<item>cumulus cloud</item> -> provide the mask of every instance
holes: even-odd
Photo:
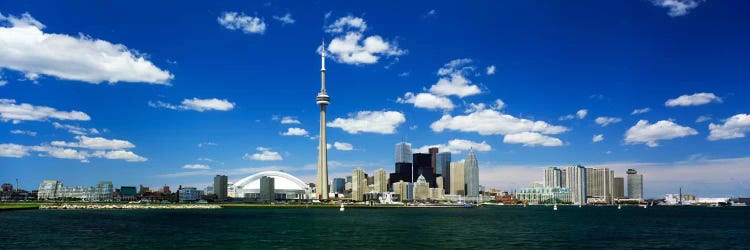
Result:
[[[352,144],[344,142],[334,142],[333,146],[336,150],[345,151],[350,151],[354,149]],[[330,147],[331,146],[327,147],[330,148]]]
[[[130,162],[140,162],[147,161],[147,158],[137,155],[131,151],[119,150],[113,150],[111,151],[96,151],[92,156],[103,158],[114,160],[124,160]]]
[[[282,135],[287,136],[306,136],[308,135],[308,131],[304,130],[306,129],[298,128],[288,128],[288,130],[287,131],[282,133]]]
[[[446,97],[434,95],[430,93],[420,93],[416,95],[411,92],[407,92],[402,99],[400,96],[397,100],[398,103],[409,103],[414,105],[415,107],[429,109],[431,110],[440,109],[448,111],[453,109],[454,105],[452,101]]]
[[[212,142],[202,142],[196,145],[200,148],[212,146],[216,146],[219,144]]]
[[[384,134],[391,134],[395,133],[396,128],[406,121],[406,119],[403,113],[395,111],[361,111],[354,115],[350,114],[348,118],[337,118],[327,124],[328,127],[340,128],[351,134],[357,134],[361,132]]]
[[[262,147],[257,147],[256,150],[261,152],[252,154],[246,153],[243,157],[243,159],[248,160],[269,161],[280,161],[284,159],[282,157],[278,152],[270,151],[272,149],[268,148]]]
[[[464,115],[455,116],[447,115],[443,115],[440,120],[433,122],[430,126],[433,131],[437,132],[441,132],[447,129],[466,132],[475,132],[484,135],[502,135],[519,133],[524,132],[537,132],[545,134],[557,134],[565,132],[569,129],[565,127],[552,125],[542,121],[534,121],[521,118],[517,118],[508,114],[504,114],[496,110],[485,109]]]
[[[193,98],[191,99],[184,99],[180,105],[176,105],[159,101],[155,102],[151,101],[147,102],[149,106],[155,108],[163,108],[175,110],[192,110],[200,112],[216,110],[214,111],[224,111],[233,110],[235,103],[230,102],[226,99],[216,99],[218,98],[204,99]]]
[[[438,70],[438,74],[440,77],[437,83],[431,86],[429,90],[433,94],[441,96],[447,96],[454,95],[462,98],[468,96],[479,94],[482,92],[478,86],[469,84],[472,82],[465,76],[474,70],[474,67],[469,65],[473,60],[466,58],[452,60]]]
[[[114,139],[108,139],[100,137],[89,137],[81,135],[74,137],[79,141],[77,142],[51,141],[53,142],[49,143],[54,146],[67,147],[71,147],[91,149],[98,150],[112,150],[132,148],[136,146],[129,141]]]
[[[294,24],[295,23],[295,19],[293,19],[290,13],[287,13],[283,16],[273,16],[273,19],[280,21],[282,24],[283,25],[290,24]]]
[[[230,30],[240,30],[246,34],[263,34],[266,29],[266,24],[262,19],[258,17],[248,16],[243,13],[231,12],[225,12],[217,18],[218,23],[224,27]]]
[[[655,147],[659,146],[658,141],[661,140],[669,140],[699,134],[695,129],[689,127],[681,126],[671,121],[666,120],[662,120],[650,125],[647,120],[641,120],[632,127],[627,130],[624,139],[626,144],[645,144],[650,147]]]
[[[339,63],[352,64],[356,65],[363,64],[373,64],[378,62],[381,57],[396,57],[406,54],[407,51],[399,48],[395,42],[387,41],[378,35],[367,36],[363,34],[367,27],[366,23],[362,18],[350,16],[346,16],[341,18],[326,28],[326,32],[339,35],[332,39],[327,48],[319,47],[319,52],[326,51]]]
[[[15,134],[19,134],[31,136],[36,136],[37,134],[37,132],[31,131],[21,130],[15,129],[17,130],[11,130],[10,133]]]
[[[713,102],[720,103],[724,100],[712,93],[696,93],[691,95],[682,95],[674,99],[670,99],[665,102],[665,106],[669,107],[684,106],[695,106],[704,105]]]
[[[146,161],[147,159],[132,152],[123,150],[114,150],[110,151],[100,150],[92,152],[90,151],[65,148],[69,145],[53,146],[46,145],[34,146],[28,146],[13,144],[0,144],[0,157],[8,157],[21,158],[29,155],[30,151],[38,152],[40,157],[49,157],[61,159],[74,159],[85,163],[89,162],[89,158],[101,158],[117,160],[123,160],[131,162],[139,162]]]
[[[86,113],[78,111],[59,111],[53,108],[44,106],[36,106],[26,103],[20,104],[16,104],[16,101],[12,99],[0,99],[0,120],[6,122],[10,121],[14,123],[19,123],[22,121],[45,121],[50,119],[65,120],[72,120],[87,121],[91,119]]]
[[[182,167],[184,169],[211,169],[211,167],[207,165],[201,164],[187,164]]]
[[[595,122],[603,127],[605,127],[610,124],[614,123],[618,123],[622,121],[622,119],[617,117],[597,117],[595,120]]]
[[[564,144],[560,139],[548,136],[535,132],[522,132],[520,133],[508,134],[504,136],[503,142],[510,144],[523,144],[523,146],[541,146],[550,147],[561,146]]]
[[[723,124],[715,124],[713,123],[709,124],[710,134],[707,139],[713,141],[718,140],[732,139],[739,138],[743,138],[747,132],[750,132],[750,115],[746,114],[737,114],[725,120]]]
[[[650,112],[651,110],[650,108],[646,107],[647,108],[636,109],[631,112],[631,115],[643,114],[644,113]]]
[[[652,2],[655,6],[667,8],[669,9],[668,14],[669,16],[674,17],[682,16],[688,14],[689,10],[697,7],[702,0],[652,0]]]
[[[446,144],[428,145],[423,146],[413,151],[418,152],[427,153],[429,150],[429,148],[436,147],[439,149],[439,152],[449,152],[459,154],[465,151],[472,149],[476,151],[484,152],[492,150],[492,147],[485,141],[480,142],[476,142],[468,140],[458,139],[454,139],[447,142]]]
[[[289,116],[286,116],[282,118],[280,122],[282,124],[300,124],[302,123],[298,120],[294,118]]]
[[[53,124],[54,128],[59,129],[65,129],[70,133],[77,135],[100,134],[98,130],[94,128],[87,129],[82,127],[73,125],[61,124],[57,122],[53,122]]]
[[[486,68],[486,74],[489,75],[494,75],[496,70],[496,69],[495,65],[491,65]]]
[[[712,118],[709,116],[704,116],[702,115],[697,118],[695,122],[698,123],[699,123],[711,120]]]
[[[4,143],[6,144],[0,144],[0,157],[21,158],[26,156],[30,153],[28,152],[28,148],[22,145]]]
[[[603,134],[597,134],[599,135],[594,135],[592,138],[592,142],[597,143],[595,142],[600,142],[604,140],[604,138]]]
[[[588,110],[586,109],[581,109],[577,111],[576,114],[569,114],[565,116],[560,117],[559,120],[571,120],[576,118],[580,119],[584,119],[587,115],[588,114]]]
[[[147,60],[148,56],[132,50],[121,44],[113,44],[107,41],[92,38],[82,34],[76,37],[63,34],[43,33],[45,26],[26,12],[20,18],[12,15],[5,16],[0,13],[0,56],[0,67],[22,72],[29,80],[35,80],[42,75],[54,76],[61,79],[81,81],[94,84],[105,82],[111,83],[122,82],[141,82],[155,84],[168,84],[174,76],[167,71],[158,68],[151,61]]]

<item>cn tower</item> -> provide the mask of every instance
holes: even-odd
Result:
[[[325,88],[325,44],[323,41],[321,57],[321,89],[316,98],[316,102],[320,107],[320,120],[319,143],[318,166],[317,171],[318,169],[316,192],[317,199],[324,200],[329,199],[328,184],[327,153],[326,130],[326,108],[330,100]]]

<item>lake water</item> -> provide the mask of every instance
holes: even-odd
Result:
[[[750,207],[707,208],[703,207],[653,207],[646,209],[634,207],[587,207],[561,206],[557,212],[550,207],[532,206],[525,208],[517,206],[499,206],[468,209],[349,209],[341,213],[336,209],[238,209],[198,210],[76,210],[72,211],[50,210],[32,210],[0,212],[0,249],[57,248],[125,248],[148,249],[181,248],[230,248],[257,249],[280,248],[299,249],[322,248],[376,249],[431,248],[471,248],[488,249],[511,248],[668,248],[689,249],[750,248]]]

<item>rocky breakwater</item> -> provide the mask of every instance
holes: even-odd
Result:
[[[61,210],[126,210],[149,209],[220,209],[221,207],[217,205],[201,204],[174,204],[164,205],[134,204],[55,204],[53,205],[41,205],[38,209]]]

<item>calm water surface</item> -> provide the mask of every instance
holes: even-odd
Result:
[[[349,209],[343,213],[335,209],[234,209],[212,210],[124,210],[115,211],[95,210],[55,211],[35,210],[0,212],[0,249],[57,248],[132,248],[143,249],[186,248],[230,248],[253,249],[281,248],[296,249],[325,248],[375,249],[432,248],[475,248],[488,249],[511,248],[664,248],[693,249],[750,248],[750,207],[705,208],[701,207],[659,207],[647,208],[625,207],[621,210],[611,207],[561,207],[557,212],[548,207],[529,207],[505,206],[470,209]]]

